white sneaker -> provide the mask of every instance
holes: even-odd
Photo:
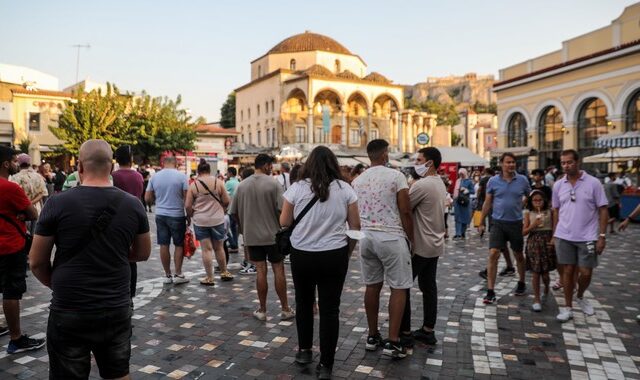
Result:
[[[173,283],[173,280],[172,275],[169,274],[168,276],[167,274],[163,280],[163,284],[169,284]]]
[[[289,310],[282,310],[280,316],[282,321],[283,320],[289,320],[295,318],[295,311],[291,308],[287,309]]]
[[[576,298],[576,304],[580,307],[584,314],[588,316],[594,315],[594,311],[593,307],[588,300],[587,300],[583,298]]]
[[[254,317],[259,320],[261,321],[265,321],[267,320],[266,311],[255,310],[253,313]]]
[[[540,303],[533,303],[532,306],[532,310],[535,312],[539,312],[543,309],[542,308]]]
[[[566,322],[573,318],[573,314],[570,308],[566,307],[563,307],[559,308],[560,311],[556,318],[557,318],[558,321],[562,322]]]
[[[179,275],[175,274],[177,275],[174,275],[174,281],[173,279],[174,284],[178,285],[181,284],[188,283],[190,280],[183,275],[184,274]]]

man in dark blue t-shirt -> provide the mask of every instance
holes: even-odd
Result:
[[[50,198],[43,209],[36,228],[36,233],[30,255],[32,272],[39,281],[53,290],[47,333],[47,345],[51,378],[89,378],[92,351],[96,360],[101,378],[120,378],[128,375],[129,370],[132,305],[130,295],[130,261],[143,261],[149,258],[151,247],[148,220],[140,200],[112,186],[109,180],[113,154],[108,144],[102,140],[89,140],[80,147],[78,166],[82,185]],[[54,243],[57,247],[53,267],[50,260]]]

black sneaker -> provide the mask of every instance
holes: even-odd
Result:
[[[405,334],[401,333],[399,337],[400,341],[400,345],[401,345],[406,348],[410,349],[414,347],[414,338],[412,334],[411,333],[407,334]]]
[[[384,346],[382,354],[388,356],[392,358],[397,359],[405,358],[407,355],[406,348],[402,346],[399,342],[394,342],[387,340]]]
[[[506,267],[501,271],[500,271],[498,275],[502,277],[511,277],[515,276],[515,268],[511,267]]]
[[[312,351],[310,350],[300,350],[295,354],[295,359],[296,363],[303,365],[309,364],[313,361],[312,358]]]
[[[417,340],[427,345],[436,345],[438,341],[437,340],[433,331],[428,332],[426,331],[422,328],[418,329],[413,332],[413,337]]]
[[[487,280],[488,274],[486,267],[484,270],[483,270],[478,273],[480,277],[484,279],[485,280]]]
[[[1,327],[0,328],[0,336],[3,336],[8,334],[9,332],[8,328],[3,326]]]
[[[379,332],[375,334],[375,335],[367,337],[366,345],[365,347],[367,351],[376,351],[379,347],[383,347],[384,343],[382,338]]]
[[[526,287],[525,283],[520,281],[518,281],[517,287],[515,291],[515,295],[517,296],[521,296],[525,295]]]
[[[45,339],[34,339],[30,338],[26,335],[22,335],[19,339],[15,340],[10,340],[7,350],[7,354],[13,354],[42,348],[45,344]]]
[[[320,379],[331,379],[332,377],[332,368],[325,365],[321,363],[319,363],[316,368],[317,378]]]
[[[496,297],[494,292],[492,291],[488,291],[486,296],[484,297],[483,302],[485,304],[492,304],[496,302]]]

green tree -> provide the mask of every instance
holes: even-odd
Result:
[[[447,125],[451,126],[456,125],[460,122],[460,117],[453,103],[444,104],[434,100],[428,99],[422,102],[418,102],[413,99],[406,98],[405,101],[405,109],[413,109],[437,115],[437,125]]]
[[[495,103],[486,104],[476,101],[473,105],[472,109],[477,113],[488,113],[497,114],[497,104]]]
[[[134,100],[128,116],[132,126],[132,132],[136,136],[137,144],[134,149],[135,153],[142,156],[145,161],[156,161],[162,152],[169,151],[180,153],[194,149],[195,145],[196,133],[191,118],[186,111],[180,108],[181,100],[180,95],[174,100],[159,97],[153,98],[145,92]]]
[[[462,136],[453,131],[451,133],[451,146],[458,146],[458,145],[462,140]]]
[[[222,106],[220,112],[221,116],[220,121],[220,125],[224,128],[235,128],[236,124],[235,113],[236,115],[236,96],[235,92],[231,92],[228,96],[226,101]]]
[[[77,155],[81,144],[90,139],[102,139],[111,145],[113,149],[122,144],[136,144],[136,135],[131,133],[131,126],[126,114],[130,100],[130,95],[121,95],[116,86],[108,83],[105,95],[99,88],[86,94],[82,88],[77,93],[74,100],[66,101],[66,106],[60,117],[57,127],[49,126],[50,131],[63,143],[58,151]]]

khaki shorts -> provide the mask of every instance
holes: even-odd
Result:
[[[412,287],[413,283],[410,248],[406,238],[389,233],[374,231],[365,231],[366,237],[359,241],[363,281],[367,285],[382,283],[384,279],[390,287],[396,289],[407,289]]]

